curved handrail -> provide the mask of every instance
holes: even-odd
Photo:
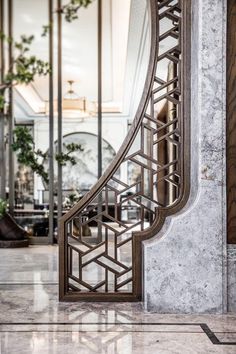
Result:
[[[157,7],[156,0],[150,0],[151,26],[151,41],[150,56],[145,84],[144,89],[138,109],[131,127],[123,143],[116,156],[107,169],[91,190],[84,195],[82,199],[65,214],[60,218],[60,225],[66,222],[68,222],[77,214],[82,210],[101,192],[103,188],[106,184],[109,179],[114,175],[119,168],[125,156],[133,142],[137,134],[145,112],[151,92],[155,74],[157,63],[158,41],[157,42],[158,34]]]

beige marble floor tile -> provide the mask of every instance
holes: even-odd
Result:
[[[32,247],[27,250],[12,250],[8,253],[4,250],[0,250],[0,354],[78,354],[170,354],[207,354],[214,353],[236,354],[236,346],[231,345],[213,344],[201,324],[207,325],[212,334],[221,342],[236,342],[236,314],[220,315],[162,315],[145,312],[141,303],[59,303],[58,299],[57,270],[57,247],[40,246],[42,247]]]

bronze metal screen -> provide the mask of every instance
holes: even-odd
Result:
[[[59,228],[60,260],[60,301],[136,301],[142,298],[142,241],[152,237],[158,233],[167,216],[177,212],[186,202],[189,190],[189,164],[190,158],[189,137],[190,111],[189,107],[190,95],[190,1],[179,0],[150,0],[151,28],[151,50],[148,72],[142,98],[131,128],[122,146],[113,162],[91,191],[84,196],[80,202],[61,218]],[[165,63],[168,73],[165,79],[159,75],[158,66]],[[121,178],[119,172],[121,168],[128,170],[127,179]],[[168,30],[162,25],[163,21],[168,24]],[[89,227],[91,235],[85,235]]]

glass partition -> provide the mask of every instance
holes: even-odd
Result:
[[[121,147],[139,104],[146,76],[150,50],[150,16],[146,0],[116,0],[102,1],[100,16],[98,9],[98,0],[94,0],[88,7],[79,9],[78,19],[68,22],[63,14],[61,18],[61,39],[59,35],[57,5],[54,1],[53,20],[53,45],[52,49],[54,57],[53,70],[53,118],[50,118],[49,76],[36,76],[35,80],[28,85],[17,85],[14,89],[14,111],[15,129],[25,128],[32,138],[34,151],[40,150],[41,154],[36,156],[38,164],[49,174],[50,154],[50,138],[54,141],[54,179],[51,185],[39,173],[34,173],[30,167],[19,162],[14,153],[14,177],[8,175],[8,180],[14,182],[14,217],[21,226],[26,229],[33,243],[49,242],[49,206],[53,212],[53,227],[54,241],[57,241],[57,219],[58,199],[61,192],[62,214],[66,213],[97,181],[100,161],[102,173],[107,169]],[[14,39],[19,42],[22,35],[29,36],[33,35],[34,39],[29,47],[29,54],[45,61],[49,61],[50,35],[48,26],[49,10],[49,1],[13,0],[13,25]],[[119,170],[117,177],[125,181],[135,178],[135,173],[128,164]],[[61,97],[58,97],[58,49],[61,48]],[[100,133],[98,128],[99,90],[101,95],[101,106],[102,116]],[[61,124],[62,133],[61,152],[58,146],[58,130]],[[58,119],[58,100],[61,100],[62,118],[60,123]],[[58,166],[62,169],[62,181],[58,185]],[[123,211],[123,217],[128,214],[135,216],[130,207]],[[53,188],[54,206],[50,205],[50,188]],[[103,32],[99,33],[99,15]],[[49,120],[53,120],[54,127],[50,130]],[[101,152],[98,148],[98,139],[101,139]],[[68,2],[63,0],[61,6],[66,6]],[[102,58],[99,66],[99,50]],[[57,164],[60,159],[62,165]]]

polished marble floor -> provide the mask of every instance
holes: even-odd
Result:
[[[236,354],[236,314],[222,315],[205,315],[199,316],[181,315],[162,315],[147,313],[143,310],[141,303],[58,303],[57,267],[57,254],[58,250],[56,246],[35,246],[28,249],[14,250],[0,250],[0,354],[59,354],[64,353],[95,354],[188,354],[221,353]]]

